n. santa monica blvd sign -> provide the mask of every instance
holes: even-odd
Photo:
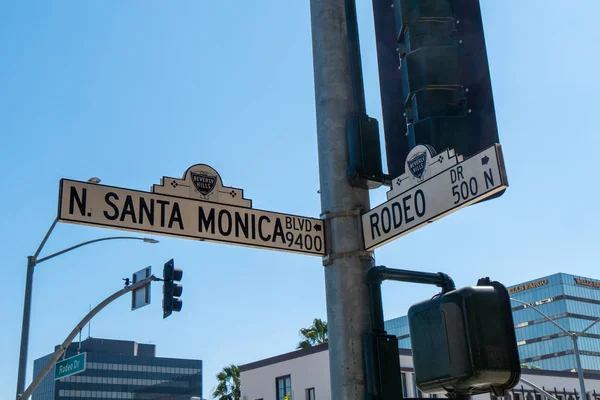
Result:
[[[388,201],[362,215],[363,235],[366,250],[372,250],[394,239],[404,235],[445,216],[461,208],[482,200],[507,188],[508,186],[500,145],[497,144],[464,161],[450,149],[435,155],[428,146],[419,145],[412,149],[407,157],[404,174],[392,181],[392,188],[387,194]]]
[[[159,185],[153,185],[152,193],[64,179],[60,181],[58,221],[151,233],[199,240],[203,240],[321,256],[325,255],[324,222],[318,219],[253,209],[250,200],[243,198],[243,190],[224,186],[218,173],[207,165],[199,164],[189,168],[184,174],[182,179],[163,177]]]

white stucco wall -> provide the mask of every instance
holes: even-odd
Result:
[[[241,367],[241,390],[242,400],[276,400],[276,378],[287,375],[291,375],[292,400],[308,400],[306,396],[306,389],[315,387],[315,400],[331,400],[330,388],[328,351],[325,347],[322,351],[297,357],[301,353],[297,352],[279,356],[280,359],[296,357],[280,361],[276,358],[264,360]],[[564,389],[568,392],[579,392],[579,382],[575,375],[569,377],[542,375],[533,371],[522,370],[522,377],[553,394],[555,388],[560,394]],[[406,386],[406,397],[417,397],[413,383],[412,362],[412,357],[401,354],[400,359],[401,368],[405,378]],[[586,390],[589,394],[595,390],[598,396],[596,400],[600,400],[600,379],[585,378]],[[526,391],[532,389],[521,381],[514,389],[515,392],[521,391],[521,384]],[[473,396],[473,400],[490,400],[490,394]],[[426,394],[422,397],[431,397]]]
[[[241,388],[242,400],[255,400],[259,399],[268,400],[276,400],[276,378],[282,376],[291,375],[291,385],[292,391],[291,396],[293,400],[306,400],[306,389],[311,388],[315,388],[315,398],[318,400],[330,400],[330,390],[329,367],[328,351],[326,350],[302,357],[289,360],[246,371],[241,371]]]

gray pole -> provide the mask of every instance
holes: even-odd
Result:
[[[29,335],[31,310],[32,289],[34,268],[37,263],[37,258],[42,250],[58,221],[59,219],[55,218],[33,256],[28,256],[26,278],[26,283],[22,325],[22,332],[20,346],[20,350],[17,381],[16,399],[18,399],[25,387]]]
[[[24,400],[28,399],[46,375],[52,368],[58,360],[67,349],[77,335],[86,324],[97,314],[110,303],[125,294],[149,284],[153,281],[159,279],[152,275],[151,276],[134,284],[120,290],[111,295],[103,301],[86,315],[75,327],[56,351],[27,389],[25,391],[22,396],[16,398],[19,400]]]
[[[353,111],[353,91],[351,80],[345,0],[310,0],[318,148],[322,215],[327,219],[328,255],[324,258],[329,342],[330,377],[332,400],[365,400],[365,380],[362,335],[368,333],[370,320],[367,286],[365,282],[367,270],[373,265],[372,253],[364,251],[361,229],[360,212],[370,210],[368,190],[350,187],[346,175],[348,164],[346,128],[346,119]]]
[[[22,326],[19,361],[18,367],[17,388],[17,400],[25,387],[26,372],[28,351],[28,343],[30,323],[33,276],[35,261],[35,256],[28,256],[27,261],[26,283],[25,292]]]
[[[587,395],[586,392],[583,372],[581,364],[580,355],[578,344],[578,335],[572,333],[571,336],[573,342],[573,346],[576,360],[577,368],[577,373],[579,381],[581,393],[580,399],[585,400]]]

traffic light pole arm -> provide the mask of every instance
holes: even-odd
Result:
[[[58,221],[58,217],[57,219],[56,217],[51,226],[44,237],[38,248],[34,254],[33,258],[35,259],[38,257],[50,235],[52,232]]]
[[[83,242],[65,249],[49,255],[39,259],[38,261],[36,258],[35,263],[36,265],[50,259],[78,248],[87,245],[98,242],[112,240],[119,240],[123,239],[140,240],[144,241],[148,238],[129,236],[115,236],[109,237],[100,238]]]
[[[25,400],[29,398],[33,392],[67,349],[84,326],[97,314],[110,303],[123,295],[149,284],[153,281],[159,279],[152,275],[151,276],[122,289],[108,297],[87,314],[75,327],[56,351],[35,379],[19,398],[19,400]]]
[[[435,285],[442,288],[442,294],[455,289],[455,284],[451,277],[444,273],[432,273],[395,269],[388,268],[384,266],[376,266],[368,269],[366,284],[367,282],[369,293],[369,300],[371,311],[371,328],[372,332],[385,332],[382,300],[381,291],[381,283],[386,280],[402,281],[406,282]]]
[[[540,310],[531,304],[521,300],[513,299],[515,298],[510,298],[511,301],[519,303],[527,306],[533,309],[544,317],[562,331],[572,337],[574,334],[568,331],[561,326],[551,318]]]
[[[584,397],[586,394],[585,384],[584,380],[583,371],[581,364],[580,354],[577,341],[579,336],[593,326],[595,323],[600,321],[600,319],[597,320],[589,326],[581,333],[570,332],[565,329],[547,315],[540,310],[536,307],[531,304],[521,300],[510,298],[511,301],[526,305],[545,317],[546,320],[550,322],[562,331],[566,333],[572,340],[577,368],[576,367],[581,392]]]
[[[581,335],[587,331],[591,328],[596,324],[600,322],[600,318],[599,318],[596,320],[588,326],[588,327],[578,334],[579,335]]]
[[[384,266],[376,266],[368,270],[367,277],[367,283],[378,282],[380,283],[385,280],[403,281],[407,282],[434,285],[442,288],[442,292],[445,293],[455,289],[455,284],[451,277],[446,274],[441,272],[437,273],[432,273],[395,269],[388,268]]]

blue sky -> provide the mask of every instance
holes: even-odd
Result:
[[[146,191],[163,176],[179,176],[191,165],[204,162],[219,171],[225,185],[243,188],[255,208],[315,217],[320,213],[309,2],[264,0],[241,2],[178,1],[174,2],[60,1],[0,1],[0,165],[6,181],[0,198],[3,289],[0,296],[4,309],[0,345],[0,398],[12,398],[15,390],[26,260],[36,249],[56,214],[59,179],[85,180],[96,175],[106,184]],[[596,19],[600,6],[595,0],[578,0],[575,6],[559,0],[485,1],[482,8],[500,138],[503,146],[510,187],[501,198],[465,209],[376,250],[376,263],[390,267],[449,273],[460,286],[475,284],[478,278],[486,275],[510,285],[557,271],[599,278],[597,254],[599,231],[597,160],[592,152],[600,145],[596,117],[600,108],[597,44],[600,40]],[[94,305],[121,287],[121,279],[150,264],[157,274],[170,257],[184,272],[184,310],[163,321],[160,305],[161,286],[153,286],[153,305],[131,313],[129,297],[119,299],[93,320],[90,335],[156,344],[158,356],[204,359],[204,397],[209,397],[218,371],[227,364],[249,362],[295,349],[299,329],[326,315],[323,267],[317,257],[155,236],[161,243],[152,245],[134,241],[114,241],[91,245],[41,264],[35,272],[28,381],[32,373],[32,360],[50,352]],[[370,2],[358,2],[368,113],[381,121],[376,57]],[[436,288],[386,282],[384,289],[385,318],[403,315],[410,305],[433,295]],[[114,230],[58,224],[41,256],[87,240],[121,233]],[[385,201],[385,189],[371,191],[372,207]]]

